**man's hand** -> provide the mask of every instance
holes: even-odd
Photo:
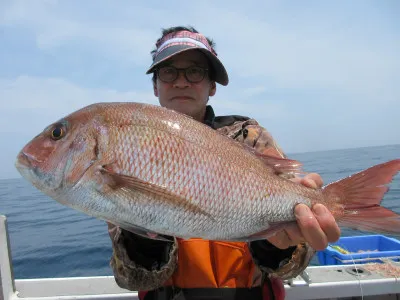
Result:
[[[297,226],[291,226],[269,238],[267,240],[280,249],[285,249],[291,246],[294,246],[302,242],[307,242],[310,246],[316,250],[322,250],[326,248],[329,242],[334,242],[338,240],[340,236],[340,230],[333,216],[325,206],[321,204],[315,204],[311,210],[309,207],[303,204],[298,204],[295,208],[295,215],[297,219]],[[311,173],[302,178],[295,178],[291,180],[294,181],[314,189],[321,188],[323,184],[322,178],[317,173]]]

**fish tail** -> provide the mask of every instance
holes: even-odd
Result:
[[[389,209],[379,206],[385,194],[389,189],[388,185],[396,174],[400,171],[400,159],[396,159],[385,163],[379,164],[343,179],[332,183],[323,188],[323,193],[329,203],[330,208],[339,225],[349,227],[354,229],[372,232],[389,234],[400,235],[400,216]]]

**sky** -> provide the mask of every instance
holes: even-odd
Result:
[[[227,87],[217,85],[217,94],[209,100],[217,115],[239,114],[254,118],[271,133],[286,153],[292,153],[393,144],[400,144],[400,18],[400,2],[395,0],[355,1],[206,1],[73,1],[41,0],[36,1],[2,0],[0,4],[0,146],[0,179],[20,177],[14,166],[15,157],[21,148],[48,125],[68,114],[87,105],[98,102],[142,102],[158,104],[158,99],[153,95],[151,77],[145,73],[151,62],[150,53],[163,28],[180,25],[192,26],[216,42],[216,50],[228,72],[231,81]]]

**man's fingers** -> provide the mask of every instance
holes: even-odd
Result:
[[[273,236],[269,238],[268,237],[268,241],[278,248],[281,249],[286,249],[291,246],[292,246],[293,243],[289,236],[285,230],[282,231],[277,233]]]
[[[318,187],[317,183],[313,180],[305,177],[301,179],[300,184],[304,185],[305,186],[313,189],[317,189]]]
[[[288,246],[294,246],[305,241],[301,231],[299,227],[297,226],[292,226],[285,230],[285,231],[291,242],[292,243]]]
[[[316,218],[311,210],[304,204],[300,204],[295,207],[295,215],[297,219],[297,223],[304,238],[310,245],[312,247],[316,250],[322,250],[326,248],[328,244],[328,240],[324,232],[321,228]]]
[[[303,178],[309,180],[310,180],[314,182],[316,186],[316,188],[321,188],[323,186],[323,182],[322,178],[319,174],[315,173],[309,173]]]
[[[313,211],[316,218],[319,224],[319,225],[324,232],[327,238],[328,242],[336,242],[340,237],[340,229],[336,222],[336,221],[333,216],[330,212],[324,205],[320,204],[315,204],[313,208]]]
[[[279,232],[272,237],[271,236],[268,240],[277,247],[281,249],[286,249],[292,246],[295,246],[305,241],[301,232],[298,226],[294,226],[290,226]]]
[[[291,246],[294,246],[302,242],[306,241],[310,246],[316,250],[322,250],[326,248],[329,242],[334,242],[338,240],[340,236],[340,230],[333,216],[325,206],[321,204],[315,204],[312,211],[306,204],[298,204],[295,208],[295,215],[297,219],[297,226],[289,226],[269,239],[270,242],[280,249],[285,249]]]
[[[300,177],[296,177],[290,180],[292,180],[292,181],[303,185],[310,188],[317,189],[322,187],[323,185],[323,181],[320,175],[316,173],[310,173],[308,174],[302,178]]]
[[[269,238],[268,237],[268,241],[276,247],[280,249],[285,249],[288,247],[285,245],[289,244],[289,239],[285,231],[282,231],[275,234],[275,235]]]

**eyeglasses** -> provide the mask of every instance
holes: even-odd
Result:
[[[162,81],[168,83],[175,81],[178,77],[180,71],[184,71],[184,74],[187,81],[191,83],[196,83],[201,82],[204,78],[208,70],[208,69],[197,66],[193,66],[186,68],[176,68],[172,66],[164,66],[166,67],[162,67],[157,70],[158,78]]]

